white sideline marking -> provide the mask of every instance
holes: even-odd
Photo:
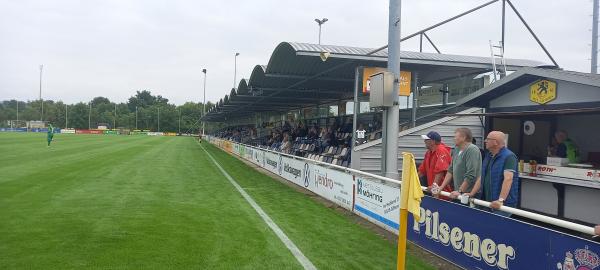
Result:
[[[287,236],[278,226],[249,195],[243,189],[220,165],[204,147],[200,145],[203,150],[205,151],[208,156],[218,168],[221,172],[237,190],[255,210],[263,220],[279,238],[284,244],[288,248],[298,261],[304,268],[304,269],[315,270],[317,269],[311,262]]]

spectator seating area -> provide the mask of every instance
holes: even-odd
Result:
[[[307,158],[317,161],[348,167],[350,163],[351,151],[353,143],[353,136],[351,123],[347,123],[342,125],[335,124],[328,127],[320,127],[314,124],[309,127],[300,122],[296,123],[283,122],[277,127],[272,127],[263,131],[270,134],[259,137],[257,129],[251,126],[241,126],[233,128],[228,128],[218,131],[214,135],[218,137],[279,152],[290,154]],[[381,129],[366,132],[366,139],[363,143],[381,138]],[[269,123],[269,125],[265,124],[262,126],[274,126]]]

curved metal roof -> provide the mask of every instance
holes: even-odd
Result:
[[[253,69],[249,79],[240,81],[237,91],[231,91],[225,99],[220,101],[215,109],[202,118],[208,121],[221,121],[227,116],[245,115],[250,112],[267,111],[288,111],[293,109],[329,103],[350,98],[353,94],[355,70],[359,66],[378,67],[385,67],[387,63],[387,49],[371,54],[374,49],[345,46],[324,45],[290,42],[282,42],[276,46],[269,60],[267,65],[256,65]],[[424,83],[433,82],[444,79],[483,73],[492,70],[491,57],[484,57],[416,52],[402,51],[400,55],[403,70],[419,72],[419,80]],[[536,61],[519,59],[505,59],[508,70],[515,70],[524,67],[538,66],[544,64]],[[329,57],[323,62],[320,57],[321,52],[329,52]]]

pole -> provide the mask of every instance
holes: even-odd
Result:
[[[236,52],[234,58],[234,74],[233,89],[236,89],[236,83],[237,67],[237,56],[239,56],[239,53]]]
[[[89,108],[88,112],[89,110],[88,117],[88,129],[91,129],[91,112],[92,106],[90,101],[89,103]]]
[[[42,90],[42,79],[43,69],[43,65],[40,65],[39,68],[40,68],[39,89],[39,97],[41,104],[40,121],[43,121],[43,107]]]
[[[69,128],[68,127],[68,106],[69,105],[65,104],[65,129]]]
[[[504,51],[505,39],[505,15],[506,1],[504,0],[502,0],[502,20],[501,37],[501,45]]]
[[[179,108],[179,115],[178,128],[178,132],[180,135],[181,131],[180,133],[181,129],[181,108]]]
[[[388,40],[388,71],[394,74],[394,82],[392,92],[394,98],[393,107],[388,107],[385,111],[385,133],[382,137],[382,143],[385,142],[386,149],[382,149],[382,158],[385,158],[385,176],[394,179],[399,179],[397,161],[398,163],[398,142],[399,120],[399,109],[398,100],[400,69],[400,58],[401,24],[400,20],[401,16],[401,0],[390,0],[389,5],[389,17]]]
[[[419,86],[418,87],[419,81],[418,72],[414,72],[414,76],[413,74],[414,80],[414,84],[412,96],[413,96],[412,100],[411,117],[411,127],[415,127],[416,125],[417,114],[418,106]]]
[[[598,71],[597,59],[598,53],[598,31],[599,9],[599,0],[594,0],[593,5],[593,15],[592,36],[592,40],[591,63],[591,73],[596,74]]]
[[[17,99],[16,110],[17,126],[19,123],[19,102]]]
[[[353,137],[352,148],[353,150],[355,146],[355,142],[357,141],[358,119],[358,115],[360,112],[360,103],[358,99],[359,85],[359,67],[355,67],[355,76],[354,80],[355,80],[354,88],[353,121]],[[358,164],[355,157],[351,157],[351,165],[354,164]],[[353,155],[355,151],[351,151],[351,155]],[[350,167],[354,168],[354,165]]]
[[[136,107],[135,118],[135,129],[138,130],[138,108],[136,105],[135,109]]]
[[[160,107],[157,108],[158,113],[157,122],[157,131],[160,132]]]
[[[322,24],[320,22],[319,24],[319,30],[318,43],[320,46],[321,42],[321,28]]]
[[[203,106],[202,117],[204,117],[206,109],[206,82],[207,70],[205,69],[203,69],[204,77],[203,97]],[[202,136],[206,135],[205,134],[205,123],[206,122],[202,121]]]
[[[117,111],[117,105],[115,102],[115,107],[113,121],[113,131],[116,127],[116,123]]]

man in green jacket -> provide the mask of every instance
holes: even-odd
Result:
[[[51,124],[48,126],[47,137],[47,146],[49,147],[51,143],[51,142],[53,139],[53,127]]]
[[[463,194],[468,195],[470,198],[477,197],[481,186],[481,170],[482,162],[481,153],[478,147],[472,143],[473,136],[471,130],[467,128],[460,128],[456,129],[454,138],[456,146],[451,152],[452,160],[440,189],[443,190],[452,180],[454,187],[450,197],[454,199],[458,197],[458,195]]]
[[[560,130],[555,133],[555,138],[558,144],[556,151],[556,156],[569,159],[569,163],[579,163],[579,152],[578,148],[574,142],[568,137],[568,133],[564,130]]]

